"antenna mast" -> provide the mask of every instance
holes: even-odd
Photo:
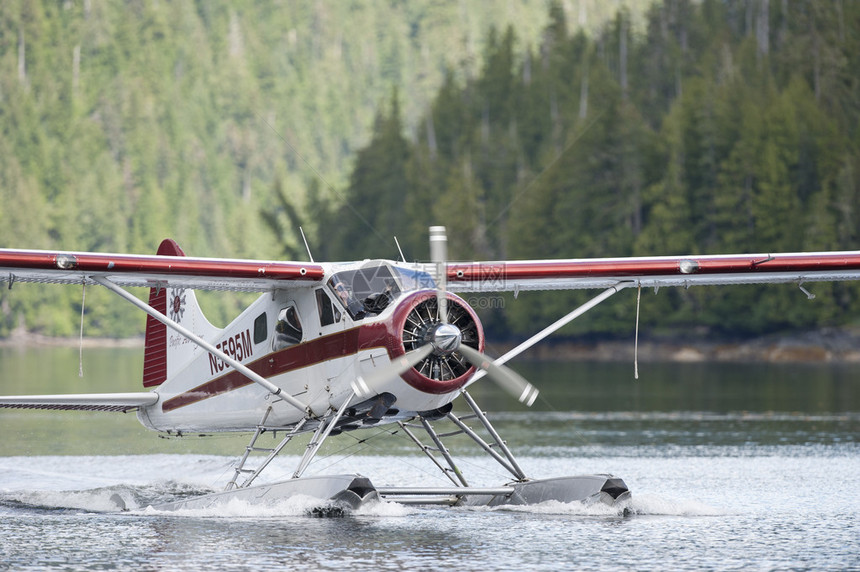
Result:
[[[312,255],[305,235],[301,226],[299,226],[299,230],[301,235],[309,257],[311,263],[315,262]]]

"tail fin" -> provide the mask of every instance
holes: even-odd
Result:
[[[147,316],[143,371],[143,387],[158,386],[177,372],[194,357],[195,345],[176,333],[171,333],[166,325],[152,317]],[[217,329],[206,320],[192,290],[182,288],[154,287],[150,289],[149,304],[152,308],[204,337],[209,337]],[[158,249],[156,254],[166,256],[185,256],[184,252],[173,239],[164,239]]]

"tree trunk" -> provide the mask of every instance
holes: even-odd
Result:
[[[18,44],[18,78],[21,83],[26,83],[26,68],[25,47],[25,43],[23,30],[19,27]]]
[[[627,41],[627,18],[621,18],[620,27],[619,49],[620,79],[620,85],[622,92],[622,97],[625,102],[628,96],[627,60],[628,56]]]
[[[769,52],[769,0],[760,0],[760,9],[756,26],[756,34],[758,51],[757,52],[760,59],[762,56],[766,56]]]

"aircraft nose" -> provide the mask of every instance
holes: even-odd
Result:
[[[459,328],[451,324],[440,324],[433,330],[430,341],[437,352],[446,355],[455,351],[459,348],[462,338],[461,332]]]

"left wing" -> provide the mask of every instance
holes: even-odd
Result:
[[[77,394],[59,395],[7,396],[0,397],[0,408],[27,409],[69,410],[94,411],[107,411],[124,412],[155,404],[159,398],[158,394],[150,392],[132,393]]]
[[[91,276],[103,277],[120,286],[156,287],[161,286],[211,290],[266,291],[289,284],[294,285],[311,284],[323,280],[324,267],[312,263],[203,258],[180,256],[112,254],[102,253],[0,249],[0,283],[31,282],[71,284],[92,283]]]
[[[717,255],[696,255],[676,257],[644,257],[456,263],[447,263],[447,284],[449,289],[456,292],[483,292],[607,288],[623,283],[645,287],[771,283],[799,283],[821,281],[860,280],[860,251],[837,252]]]

